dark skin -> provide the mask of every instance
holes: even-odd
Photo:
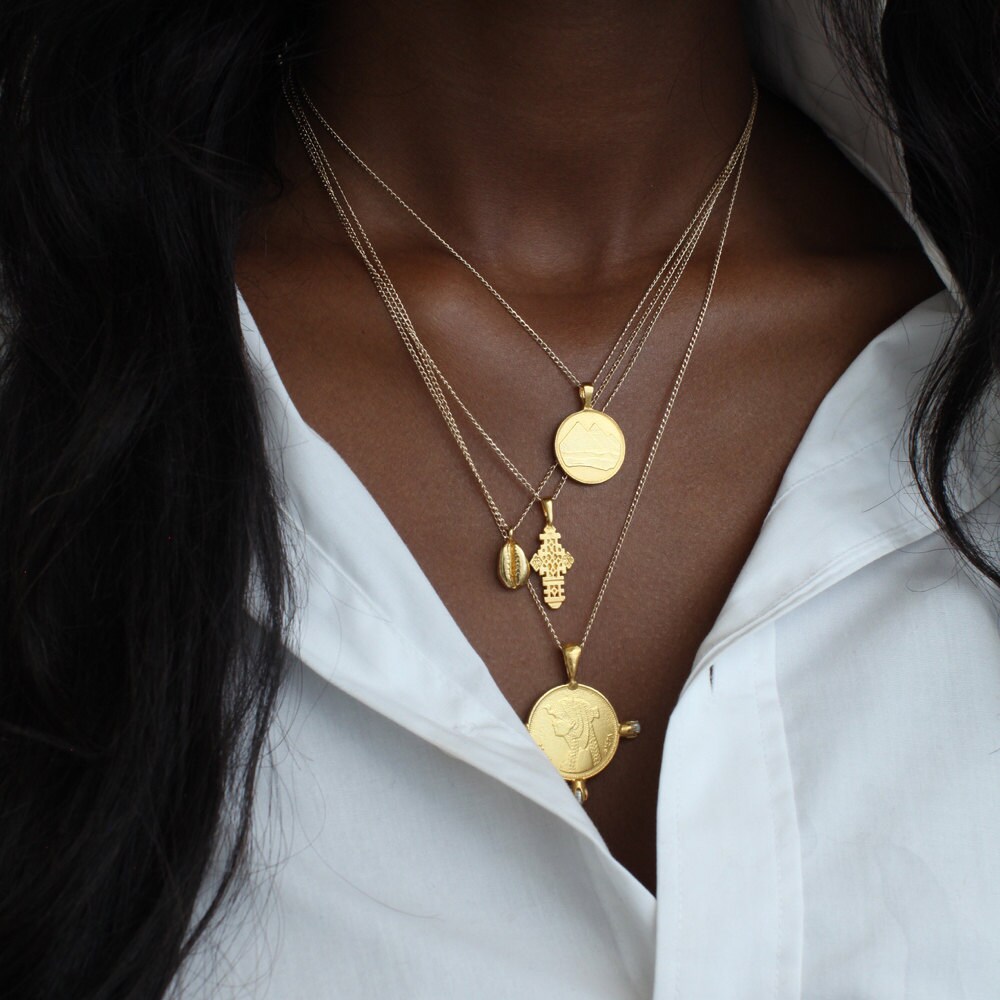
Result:
[[[733,0],[588,0],[471,4],[464,0],[380,0],[333,13],[306,77],[311,93],[346,139],[432,224],[484,272],[575,372],[590,377],[734,145],[749,109],[751,69]],[[619,861],[655,891],[655,814],[660,760],[667,722],[697,652],[749,553],[787,464],[815,410],[835,380],[874,336],[938,287],[937,279],[896,212],[803,116],[765,92],[709,316],[635,519],[582,660],[580,678],[604,691],[623,718],[641,719],[643,731],[592,784],[587,810]],[[292,398],[303,416],[346,460],[390,519],[508,700],[523,719],[542,690],[560,682],[561,660],[528,595],[501,589],[493,572],[500,537],[474,482],[290,128],[279,135],[280,163],[289,181],[281,197],[252,215],[238,259],[238,280]],[[536,482],[550,463],[552,431],[577,402],[569,382],[477,282],[331,145],[327,149],[424,342],[467,404],[529,478]],[[557,505],[556,522],[577,561],[566,582],[570,598],[552,618],[564,642],[580,639],[701,300],[720,229],[719,211],[612,411],[627,433],[629,452],[623,472],[603,487],[568,486]],[[470,431],[473,454],[506,516],[521,512],[527,496]],[[542,519],[533,511],[519,535],[529,554]]]

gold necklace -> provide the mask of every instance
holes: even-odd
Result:
[[[527,726],[533,738],[571,787],[580,802],[585,803],[588,796],[587,781],[605,768],[614,756],[621,738],[630,739],[639,735],[641,725],[636,721],[619,723],[616,712],[606,697],[595,689],[579,683],[577,679],[580,658],[595,621],[633,519],[708,311],[747,152],[744,148],[736,173],[718,245],[714,257],[703,301],[645,463],[584,631],[579,643],[562,643],[533,585],[527,587],[546,626],[562,655],[567,681],[545,692],[536,702],[529,715]],[[755,120],[758,96],[755,82],[750,124]]]
[[[619,471],[624,461],[626,445],[624,434],[618,423],[603,409],[597,409],[593,403],[600,394],[593,389],[629,331],[631,319],[616,342],[597,375],[589,382],[583,382],[483,274],[432,227],[350,147],[322,114],[303,87],[293,83],[305,104],[328,133],[349,157],[458,261],[472,273],[539,346],[577,391],[582,405],[580,410],[570,414],[559,423],[553,443],[556,460],[564,474],[578,482],[590,485],[606,482]],[[723,185],[728,179],[743,148],[748,141],[752,125],[749,117],[740,139],[724,169]],[[605,387],[637,336],[637,330],[626,342],[619,357],[601,388]],[[678,248],[694,224],[693,219],[679,241]],[[670,257],[654,278],[653,285],[670,261]],[[631,364],[620,378],[616,391],[627,376]],[[644,337],[632,358],[636,357],[646,341]],[[636,310],[640,308],[652,289],[651,285]]]
[[[610,701],[599,691],[578,681],[579,662],[620,555],[707,314],[737,194],[758,105],[758,88],[754,80],[752,103],[735,168],[735,177],[703,300],[605,574],[579,643],[562,643],[535,588],[529,582],[526,587],[560,653],[567,681],[544,692],[533,706],[526,724],[532,737],[583,804],[589,796],[587,781],[605,769],[614,757],[621,739],[637,738],[641,728],[637,720],[621,723]],[[311,158],[354,244],[364,262],[431,395],[442,414],[501,526],[502,517],[473,461],[442,390],[440,371],[417,337],[413,325],[373,246],[352,210],[313,132],[311,146],[303,129],[310,131],[304,112],[285,91]],[[559,563],[559,533],[554,529],[551,498],[541,498],[547,524],[540,537],[544,545],[537,556],[550,544],[541,561]],[[320,164],[329,170],[329,179]]]
[[[307,117],[303,101],[325,122],[306,93],[287,74],[284,91],[306,150],[354,245],[366,267],[415,364],[481,490],[504,541],[497,559],[497,575],[504,585],[513,590],[527,581],[530,568],[535,568],[543,580],[545,603],[553,610],[563,605],[563,580],[574,559],[559,543],[551,520],[552,506],[548,505],[548,520],[539,539],[543,546],[529,561],[514,536],[535,501],[542,501],[542,493],[557,466],[552,465],[536,488],[531,484],[477,420],[448,381],[417,334],[388,275],[346,195]],[[638,344],[611,393],[608,404],[622,387],[694,251],[717,200],[750,136],[746,128],[736,150],[709,190],[695,214],[635,308],[598,375],[611,363],[611,369],[596,391],[604,391],[638,338]],[[507,524],[473,460],[451,410],[441,391],[442,386],[499,458],[532,498],[512,526]],[[589,385],[579,387],[585,408],[563,421],[556,439],[566,443],[565,453],[572,453],[574,442],[586,444],[585,430],[594,431],[606,415],[591,409],[595,390]],[[487,281],[446,243],[351,150],[351,155],[425,227],[495,292]],[[567,479],[565,472],[549,500],[558,498]],[[631,334],[619,353],[618,348],[631,330]],[[580,426],[588,419],[589,427]]]

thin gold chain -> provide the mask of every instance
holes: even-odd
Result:
[[[507,525],[474,461],[441,387],[440,370],[413,332],[413,324],[378,255],[349,205],[337,178],[305,116],[304,108],[296,100],[296,93],[286,88],[286,95],[296,120],[302,140],[310,157],[351,241],[367,269],[414,363],[458,446],[484,497],[501,534],[508,535],[513,529]],[[553,472],[551,468],[538,489],[542,490]]]
[[[540,340],[474,267],[445,241],[339,137],[306,93],[287,75],[284,93],[297,122],[302,140],[323,184],[334,203],[351,240],[363,260],[415,364],[473,474],[502,535],[517,530],[545,488],[558,465],[552,464],[537,487],[532,485],[470,411],[421,342],[388,275],[346,195],[302,106],[303,100],[346,152],[432,235],[479,278],[536,339]],[[719,196],[749,138],[750,120],[735,150],[706,195],[693,218],[657,272],[609,354],[598,375],[615,359],[609,372],[595,394],[605,388],[641,333],[641,339],[608,399],[609,403],[622,387],[694,251]],[[474,462],[446,401],[439,390],[442,385],[492,450],[532,498],[512,527],[508,526]],[[617,349],[634,324],[633,333],[616,358]],[[563,475],[552,497],[558,497],[568,477]],[[645,304],[645,310],[637,325],[635,319]]]
[[[357,234],[364,243],[383,279],[378,286],[384,302],[388,295],[393,304],[386,303],[391,315],[400,316],[405,326],[400,332],[409,349],[420,354],[424,367],[432,372],[435,380],[445,388],[470,421],[532,497],[513,526],[508,528],[502,518],[497,519],[498,506],[478,471],[467,449],[463,451],[497,523],[500,533],[506,535],[518,529],[535,502],[541,499],[541,494],[558,465],[552,464],[537,488],[533,487],[477,420],[451,385],[418,337],[397,293],[368,236],[353,210],[334,173],[331,180]],[[693,254],[715,203],[713,198],[708,212],[699,222],[695,233],[684,247],[681,256],[667,278],[669,284],[659,291],[653,303],[656,307],[643,334],[644,339],[648,336]],[[564,473],[552,495],[553,500],[557,499],[568,478]],[[460,449],[466,444],[452,419],[449,423],[453,433],[457,433]],[[622,386],[620,380],[611,397]],[[629,371],[635,359],[634,355],[629,364]]]
[[[709,307],[746,157],[748,142],[739,160],[719,242],[714,256],[704,297],[690,338],[687,345],[634,494],[581,639],[578,645],[583,649],[590,634],[622,549],[646,483],[696,345]],[[533,584],[529,581],[527,585],[530,594],[558,648],[562,651],[563,645]],[[752,108],[749,120],[751,128],[755,119],[758,105],[758,89],[754,80]]]
[[[516,531],[547,484],[557,465],[552,465],[537,488],[532,486],[474,417],[440,370],[417,335],[403,304],[363,226],[355,213],[310,123],[292,82],[290,89],[290,104],[308,153],[328,194],[333,202],[350,239],[366,267],[411,357],[473,475],[502,536],[507,536]],[[443,384],[461,408],[519,481],[533,496],[513,526],[508,525],[475,463],[453,414],[440,389]],[[553,494],[553,499],[557,499],[567,479],[564,474]],[[685,265],[694,247],[686,245],[682,261]],[[705,219],[695,234],[700,237]],[[660,309],[665,302],[665,296],[661,301]]]
[[[311,125],[290,76],[285,77],[285,96],[295,119],[305,148],[351,240],[364,263],[419,372],[479,486],[503,536],[516,529],[532,505],[528,505],[514,529],[508,528],[470,453],[441,387],[444,383],[470,419],[536,499],[557,466],[552,466],[537,490],[528,483],[461,402],[418,337],[409,316],[365,230],[355,214]],[[726,177],[710,200],[712,208],[730,174],[736,173],[703,300],[638,482],[579,644],[582,650],[592,630],[631,525],[701,331],[709,307],[735,203],[758,106],[758,88],[754,80],[752,104],[744,131],[734,153],[733,169],[724,170]],[[403,200],[346,147],[305,94],[310,107],[349,154],[483,282],[550,355],[572,380],[574,376],[478,272],[415,214]],[[680,272],[686,266],[708,221],[709,213],[701,220],[697,215],[684,233],[690,237],[682,248],[679,243],[654,280],[654,285],[677,252],[681,252]],[[554,642],[562,650],[562,643],[532,582],[526,586]],[[664,297],[661,289],[654,316],[643,336],[643,343],[679,279],[679,274]],[[634,353],[609,400],[615,395],[636,360]],[[636,314],[652,291],[652,285],[636,309]],[[618,341],[625,336],[634,318],[634,313]],[[555,495],[567,481],[564,475]],[[608,358],[615,354],[617,343]]]
[[[542,349],[575,388],[579,388],[583,383],[547,343],[481,272],[428,223],[348,144],[323,115],[301,84],[295,83],[302,99],[321,125],[347,155],[379,186],[410,215],[448,252],[477,278],[499,303]],[[750,135],[752,124],[749,117],[742,134],[728,161],[664,263],[660,267],[598,373],[592,381],[595,386],[594,400],[597,400],[635,338],[634,332],[603,383],[601,377],[625,338],[634,320],[674,256],[678,253],[710,199],[714,202],[719,190],[728,180]]]

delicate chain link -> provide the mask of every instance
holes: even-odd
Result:
[[[477,467],[441,388],[441,381],[444,377],[416,335],[406,309],[391,283],[378,255],[349,204],[336,176],[314,132],[311,128],[295,92],[286,82],[285,95],[296,121],[301,139],[323,185],[331,199],[350,239],[367,269],[420,375],[446,423],[481,491],[501,534],[507,535],[517,528],[530,509],[530,503],[513,529],[509,527]],[[535,496],[542,490],[554,471],[553,466],[537,489],[527,482],[527,487]]]
[[[598,375],[607,367],[643,305],[650,299],[643,317],[601,387],[607,384],[641,330],[643,336],[607,402],[611,402],[627,376],[693,253],[724,185],[735,172],[735,177],[703,300],[645,463],[579,645],[583,649],[589,637],[631,525],[701,331],[709,307],[735,203],[758,106],[758,88],[754,80],[751,110],[742,137],[726,166],[634,312]],[[442,385],[519,482],[538,500],[557,465],[552,465],[537,488],[533,488],[477,421],[448,382],[417,335],[413,324],[366,232],[354,212],[308,118],[294,83],[286,74],[284,92],[308,154],[352,242],[361,257],[411,357],[482,492],[502,535],[515,531],[532,506],[531,502],[513,528],[509,528],[478,470],[447,401]],[[483,276],[429,226],[343,142],[303,91],[305,102],[343,149],[460,261],[472,271],[539,344],[575,385],[581,383]],[[560,649],[563,645],[532,582],[526,586],[553,640]],[[659,279],[673,262],[671,270],[658,290]],[[567,479],[564,474],[554,495],[558,496]]]
[[[303,142],[324,186],[334,203],[351,240],[361,256],[423,379],[473,474],[501,532],[505,534],[517,530],[547,485],[558,465],[552,464],[536,488],[531,484],[472,413],[437,365],[419,338],[386,271],[350,203],[302,107],[303,100],[346,152],[432,235],[437,239],[491,289],[508,311],[510,307],[468,262],[445,241],[343,141],[318,110],[305,91],[289,77],[285,79],[285,95],[296,119]],[[601,372],[615,359],[610,371],[595,391],[595,399],[605,388],[639,336],[639,344],[609,398],[609,403],[621,388],[692,255],[720,194],[749,138],[749,130],[745,129],[736,149],[704,198],[697,212],[657,272],[602,366]],[[440,385],[444,388],[484,440],[514,477],[532,497],[511,529],[506,524],[497,505],[474,463],[448,406],[440,397]],[[645,304],[647,308],[619,354],[615,355]],[[568,478],[563,474],[553,494],[553,500],[560,494]]]
[[[697,342],[709,307],[745,161],[747,147],[744,147],[736,172],[719,242],[714,256],[705,294],[695,324],[693,332],[689,340],[638,483],[592,609],[579,644],[582,649],[585,645],[594,624],[633,519],[664,433]],[[531,581],[527,585],[550,633],[558,646],[562,649],[562,643]],[[758,91],[755,81],[753,92],[753,102],[749,121],[751,126],[755,120],[758,102]]]
[[[511,316],[531,336],[575,388],[583,383],[521,315],[486,278],[483,274],[432,227],[346,142],[323,115],[301,84],[293,84],[301,98],[322,126],[346,154],[379,186],[410,215],[449,253],[475,276]],[[706,211],[710,212],[720,191],[728,181],[749,138],[752,125],[749,118],[735,149],[693,217],[646,290],[594,379],[595,403],[634,342],[638,332],[637,327],[622,349],[606,378],[602,381],[601,376],[612,361],[633,324],[636,317],[653,292],[663,273],[681,250],[700,216]],[[645,343],[645,336],[635,355]],[[624,381],[624,374],[617,385]]]
[[[528,481],[477,420],[445,377],[417,335],[402,303],[379,257],[351,205],[329,161],[298,100],[298,94],[293,88],[290,102],[305,146],[325,188],[333,201],[350,239],[364,262],[389,313],[401,335],[403,341],[471,471],[502,535],[507,535],[517,530],[546,486],[557,466],[551,465],[537,488]],[[442,384],[454,400],[515,477],[533,497],[513,526],[508,526],[473,460],[452,413],[440,390]],[[567,479],[564,474],[553,494],[553,499],[558,497]]]

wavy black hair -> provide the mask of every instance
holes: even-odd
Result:
[[[88,3],[5,0],[0,9],[0,311],[3,319],[0,396],[0,996],[22,1000],[148,1000],[164,996],[186,956],[228,897],[247,853],[251,799],[281,678],[289,589],[279,510],[235,301],[234,250],[246,211],[277,180],[273,153],[281,50],[293,59],[314,20],[316,0],[172,0],[94,0]],[[961,432],[996,377],[1000,352],[1000,86],[996,0],[891,0],[883,20],[873,0],[828,0],[825,6],[854,67],[902,140],[916,209],[944,254],[965,300],[950,346],[928,380],[914,416],[912,460],[939,522],[958,552],[1000,586],[996,552],[970,537],[953,505],[949,466]]]
[[[271,2],[104,0],[85,3],[7,1],[0,8],[0,134],[5,135],[0,203],[0,298],[6,312],[0,398],[0,995],[20,1000],[160,997],[232,885],[247,847],[250,799],[280,679],[288,587],[280,522],[234,295],[234,247],[246,205],[270,181],[279,49],[299,28],[293,5]],[[208,898],[197,902],[209,874]]]
[[[941,528],[958,552],[995,586],[1000,586],[996,538],[989,523],[964,519],[955,498],[968,482],[953,462],[961,450],[976,451],[977,419],[990,412],[987,404],[1000,372],[1000,5],[992,0],[953,0],[945,5],[928,0],[889,0],[882,16],[880,4],[864,0],[821,0],[827,24],[859,92],[899,139],[915,211],[943,255],[960,294],[960,313],[951,341],[927,375],[910,422],[909,452],[921,492]],[[980,450],[980,462],[995,464],[986,447]]]

